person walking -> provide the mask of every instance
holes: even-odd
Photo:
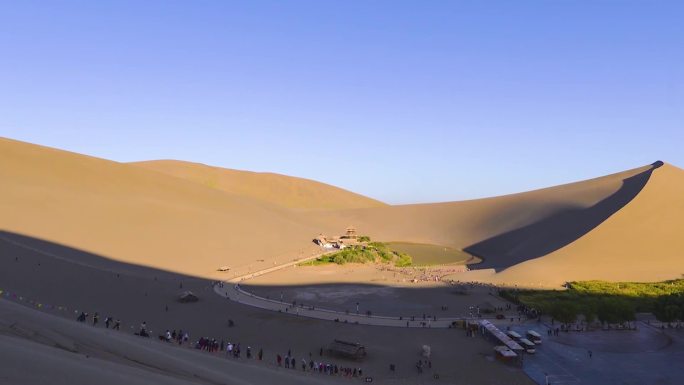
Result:
[[[263,350],[264,349],[260,348],[258,354],[258,359],[260,362],[263,358]]]
[[[588,355],[590,359],[593,357],[593,352],[590,350],[588,350]]]

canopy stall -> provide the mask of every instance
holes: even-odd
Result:
[[[502,346],[497,346],[496,351],[498,356],[506,358],[506,360],[510,360],[517,363],[521,363],[524,348],[518,343],[512,339],[488,320],[481,320],[477,323],[479,324],[480,333],[487,338],[492,340],[498,345],[504,345]]]
[[[335,339],[328,347],[328,353],[332,355],[336,355],[356,359],[360,359],[365,357],[366,355],[365,347],[358,343],[349,342]]]

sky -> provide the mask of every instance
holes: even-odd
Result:
[[[529,190],[608,174],[662,160],[684,168],[684,1],[350,1],[4,1],[0,0],[0,136],[41,144],[118,161],[180,159],[229,168],[275,172],[319,180],[394,204],[471,199]]]

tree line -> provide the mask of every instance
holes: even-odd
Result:
[[[614,324],[635,320],[636,312],[644,312],[653,313],[660,322],[671,322],[684,320],[684,280],[673,280],[661,282],[649,283],[625,282],[583,281],[566,283],[566,290],[529,290],[505,289],[500,291],[501,296],[511,301],[550,316],[563,323],[574,323],[581,314],[587,322],[599,321],[604,324]]]

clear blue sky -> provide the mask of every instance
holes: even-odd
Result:
[[[684,1],[675,1],[319,1],[20,1],[0,1],[0,135],[120,161],[173,158],[239,169],[277,172],[320,180],[393,203],[467,199],[527,190],[597,176],[662,160],[684,167]]]

